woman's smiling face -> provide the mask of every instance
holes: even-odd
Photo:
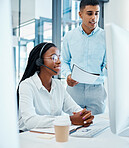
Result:
[[[45,65],[50,68],[52,69],[52,70],[48,69],[49,68],[44,67],[44,71],[45,69],[49,74],[54,75],[58,75],[61,69],[61,64],[59,50],[58,51],[57,47],[52,47],[48,49],[44,54],[42,58],[43,58],[44,64]],[[53,72],[56,71],[58,73]],[[51,71],[53,70],[54,70],[55,71]]]

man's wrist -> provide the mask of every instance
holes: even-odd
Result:
[[[71,73],[72,72],[67,72],[66,75],[66,80],[67,78]]]

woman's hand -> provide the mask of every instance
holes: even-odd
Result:
[[[94,122],[92,120],[95,118],[93,117],[95,116],[91,115],[91,111],[87,111],[85,108],[81,111],[76,113],[74,112],[72,116],[70,116],[70,119],[73,125],[83,125],[87,127],[88,126]]]

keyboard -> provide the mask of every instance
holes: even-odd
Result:
[[[102,121],[104,122],[100,122],[92,125],[88,127],[84,127],[77,130],[76,131],[76,132],[70,134],[70,136],[86,138],[91,138],[96,136],[100,134],[106,130],[108,127],[109,129],[109,121]]]

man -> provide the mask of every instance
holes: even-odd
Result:
[[[62,55],[62,73],[67,79],[67,85],[68,83],[67,90],[71,97],[83,108],[87,107],[86,108],[87,110],[91,110],[94,115],[96,114],[103,113],[105,109],[105,106],[106,92],[103,85],[104,81],[104,75],[103,70],[106,65],[106,56],[105,37],[104,30],[98,27],[99,14],[100,10],[99,4],[98,0],[82,0],[80,3],[80,10],[79,15],[82,20],[82,24],[77,28],[68,32],[65,36],[63,40]],[[92,84],[87,84],[79,83],[72,79],[71,76],[71,71],[73,64],[77,65],[84,70],[85,70],[91,73],[98,74],[100,75],[98,79]]]

